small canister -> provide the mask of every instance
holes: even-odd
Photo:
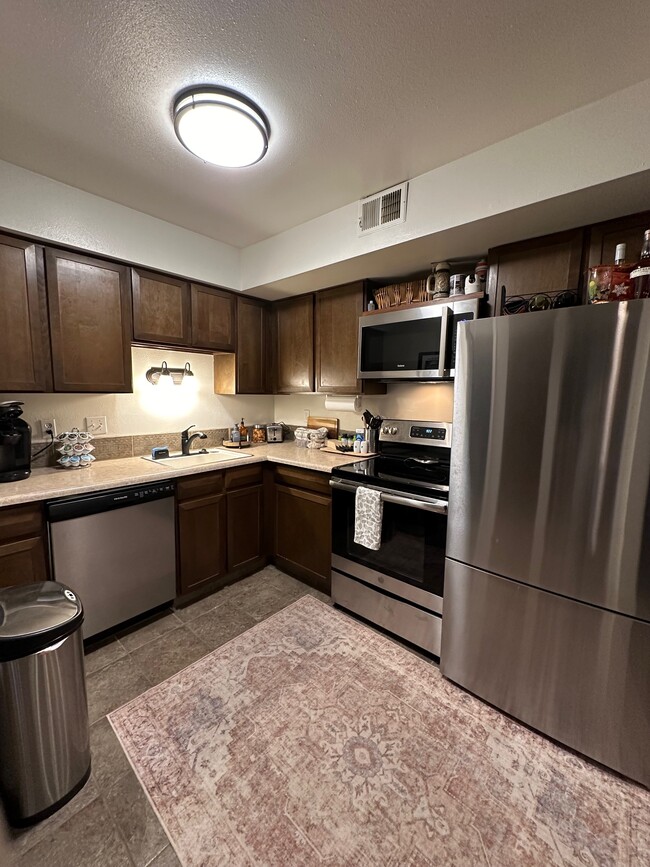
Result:
[[[462,274],[455,274],[450,276],[450,296],[459,295],[464,294],[464,290],[465,282],[466,275]]]
[[[267,441],[266,430],[266,426],[259,424],[255,424],[253,430],[253,443],[264,443]]]

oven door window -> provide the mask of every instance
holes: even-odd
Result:
[[[436,317],[376,325],[364,325],[362,331],[361,358],[361,371],[370,372],[430,371],[432,375],[437,374],[440,365],[441,317]]]
[[[444,578],[444,567],[447,521],[446,516],[392,503],[383,503],[382,544],[377,552],[354,543],[355,494],[334,490],[333,495],[333,549],[334,553],[433,593],[442,597]]]

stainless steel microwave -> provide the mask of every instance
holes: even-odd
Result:
[[[455,374],[456,340],[458,328],[464,323],[478,317],[479,299],[460,300],[396,311],[386,311],[360,317],[359,330],[358,378],[363,379],[431,381],[454,378]]]

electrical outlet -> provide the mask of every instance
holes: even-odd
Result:
[[[56,423],[55,419],[41,419],[40,422],[41,432],[44,437],[50,433],[55,437],[57,433],[56,427]]]
[[[304,416],[306,420],[310,417],[310,410],[308,409],[304,409],[303,412],[304,412]]]
[[[99,417],[86,417],[86,430],[94,436],[105,435],[108,433],[107,426],[107,420],[106,416],[101,416]]]

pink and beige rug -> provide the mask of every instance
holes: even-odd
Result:
[[[234,865],[349,865],[515,867],[562,865],[636,867],[650,864],[650,793],[592,765],[521,726],[444,680],[436,667],[308,595],[111,714],[109,718],[184,867]]]

